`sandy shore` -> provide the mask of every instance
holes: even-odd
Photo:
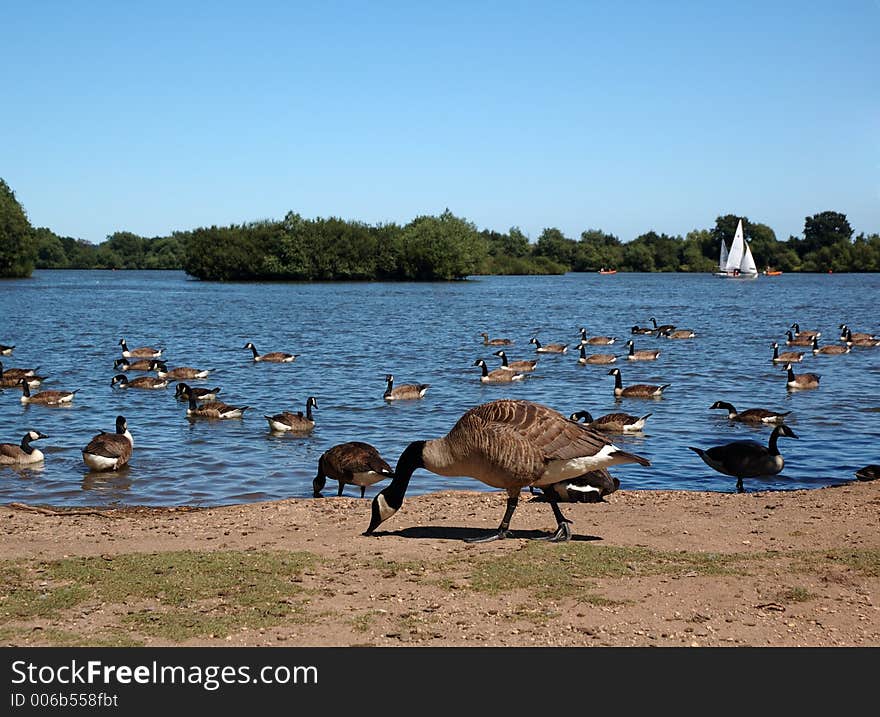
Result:
[[[516,538],[482,545],[467,544],[462,539],[496,527],[505,508],[502,493],[446,492],[410,498],[377,537],[361,536],[369,520],[369,501],[349,498],[300,499],[208,509],[128,509],[100,514],[55,516],[7,506],[1,508],[0,556],[9,589],[0,602],[0,639],[7,645],[83,644],[208,645],[453,645],[880,646],[880,481],[810,491],[729,493],[618,491],[601,504],[565,506],[576,539],[561,546],[530,540],[555,526],[549,506],[524,496],[513,522]]]

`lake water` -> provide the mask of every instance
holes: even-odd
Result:
[[[617,444],[652,460],[651,468],[627,465],[612,469],[625,489],[734,490],[735,480],[711,471],[687,446],[707,447],[747,437],[765,443],[771,429],[728,423],[725,412],[708,410],[715,400],[727,400],[741,410],[756,406],[794,412],[788,421],[801,440],[780,439],[786,470],[772,479],[746,479],[746,489],[815,488],[850,480],[858,467],[880,461],[880,349],[855,349],[845,356],[813,357],[809,350],[796,371],[821,373],[821,388],[792,394],[786,390],[783,370],[770,364],[772,340],[783,341],[791,323],[822,331],[822,343],[836,340],[839,323],[876,332],[880,275],[786,275],[749,282],[719,280],[707,275],[585,274],[545,277],[481,277],[455,283],[205,284],[177,272],[37,271],[31,279],[0,281],[0,343],[17,345],[13,355],[1,357],[6,367],[39,365],[48,379],[38,390],[80,388],[72,407],[21,406],[17,388],[0,392],[0,441],[15,443],[32,427],[51,437],[36,444],[47,455],[43,468],[17,470],[0,466],[0,503],[15,501],[59,505],[215,505],[309,495],[319,454],[336,443],[357,440],[373,443],[392,466],[409,441],[443,436],[467,408],[502,396],[542,402],[567,414],[585,408],[597,416],[613,411],[652,415],[643,433],[614,439]],[[222,387],[222,401],[252,407],[241,421],[188,420],[172,389],[147,391],[111,389],[121,336],[132,346],[164,346],[169,367],[181,365],[215,369],[209,380],[192,384]],[[661,400],[614,399],[608,367],[577,364],[578,329],[621,338],[614,346],[593,349],[623,355],[632,324],[647,325],[650,317],[696,331],[698,338],[683,342],[636,335],[636,348],[662,348],[656,362],[617,361],[625,383],[672,383]],[[509,360],[537,357],[528,339],[571,344],[568,355],[540,355],[538,370],[520,384],[482,385],[474,359],[483,357],[492,368],[499,361],[477,334],[514,338]],[[117,414],[125,414],[136,443],[130,466],[117,473],[90,473],[79,452],[98,430],[112,431]],[[308,437],[270,434],[264,414],[302,410],[309,395],[317,397],[316,428]],[[431,383],[424,400],[386,404],[382,397],[388,371],[401,383]],[[419,471],[409,492],[485,488],[470,478],[450,479]],[[293,364],[255,364],[243,344],[252,340],[260,352],[285,351],[301,355]],[[324,495],[335,495],[337,482],[329,480]]]

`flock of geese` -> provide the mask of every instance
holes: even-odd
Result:
[[[445,437],[410,442],[393,469],[372,445],[357,441],[335,445],[319,457],[312,495],[319,498],[328,478],[338,481],[338,496],[347,484],[358,486],[363,498],[367,487],[390,477],[391,481],[372,501],[368,536],[400,509],[412,474],[420,467],[441,476],[467,476],[508,493],[506,511],[497,530],[473,543],[510,537],[509,526],[523,488],[542,491],[537,498],[549,503],[558,527],[546,539],[557,542],[570,539],[571,531],[558,503],[599,501],[619,487],[619,480],[608,473],[609,467],[630,462],[649,467],[651,461],[615,446],[608,435],[641,432],[652,413],[636,416],[619,411],[595,418],[586,410],[566,416],[544,405],[524,400],[499,399],[473,407],[464,413]],[[111,388],[155,390],[176,382],[175,398],[186,401],[188,418],[239,419],[250,406],[231,406],[216,398],[222,389],[193,387],[187,381],[207,380],[212,370],[182,366],[169,369],[160,349],[146,346],[130,349],[124,338],[119,341],[122,356],[115,361]],[[767,446],[747,439],[707,448],[690,447],[710,468],[737,479],[737,491],[743,491],[743,478],[777,475],[785,465],[776,443],[780,437],[798,438],[784,422],[789,413],[754,407],[740,412],[729,402],[717,401],[709,408],[727,411],[728,420],[774,426]],[[490,370],[484,359],[476,359],[482,383],[508,383],[524,380],[537,369],[541,354],[566,354],[570,344],[540,342],[536,336],[529,340],[538,358],[510,361],[507,352],[514,341],[481,333],[484,346],[494,348],[501,365]],[[115,431],[96,434],[82,450],[83,463],[93,471],[115,471],[130,462],[134,444],[125,416],[116,418]],[[0,387],[21,389],[21,403],[58,407],[72,402],[77,391],[45,390],[32,393],[44,379],[35,368],[4,368],[0,362]],[[802,331],[796,322],[787,333],[786,347],[809,347],[815,357],[847,354],[853,347],[880,347],[877,335],[854,332],[842,324],[839,344],[819,346],[819,331]],[[44,454],[32,444],[48,436],[30,429],[18,444],[0,443],[0,465],[27,465],[44,460]],[[315,425],[316,397],[308,396],[304,412],[285,412],[264,416],[271,432],[309,432]],[[814,373],[795,374],[792,365],[802,363],[806,351],[781,351],[774,341],[771,363],[785,366],[789,390],[818,389],[820,376]],[[671,384],[623,384],[621,369],[614,367],[607,373],[614,376],[614,398],[658,398]],[[618,337],[592,335],[580,328],[579,364],[612,364],[619,358],[612,354],[587,354],[587,347],[614,345]],[[396,385],[392,374],[385,375],[384,401],[421,400],[430,388],[430,383]],[[632,326],[631,336],[649,335],[674,340],[694,339],[696,332],[651,320],[653,327]],[[277,351],[261,354],[250,341],[241,348],[252,351],[253,362],[292,363],[299,355]],[[633,338],[627,340],[624,361],[657,361],[662,349],[636,349]],[[856,475],[877,476],[877,466],[867,466]],[[15,347],[0,344],[0,355],[10,356]],[[132,370],[155,374],[131,378],[125,374]]]

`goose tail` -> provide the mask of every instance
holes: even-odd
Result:
[[[650,466],[651,464],[650,460],[640,456],[624,451],[618,450],[611,453],[610,456],[614,458],[618,463],[633,462],[643,466]]]

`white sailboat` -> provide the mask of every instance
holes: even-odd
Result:
[[[739,220],[732,245],[728,251],[722,239],[721,257],[719,263],[719,271],[714,275],[720,278],[743,279],[755,279],[759,276],[755,262],[748,244],[744,239],[742,220]]]

